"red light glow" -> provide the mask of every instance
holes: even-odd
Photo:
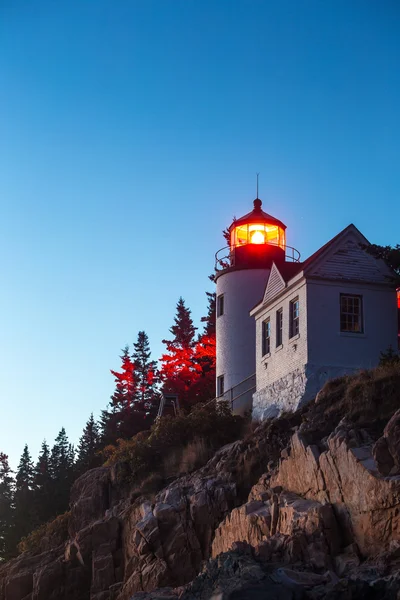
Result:
[[[249,223],[232,228],[231,233],[231,249],[248,244],[270,244],[278,246],[283,249],[285,249],[285,234],[284,229],[276,225],[265,223]]]

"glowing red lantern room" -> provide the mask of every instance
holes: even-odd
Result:
[[[263,202],[257,198],[254,202],[254,209],[239,219],[234,220],[229,229],[230,244],[228,253],[226,247],[216,254],[216,271],[224,270],[230,267],[235,268],[251,268],[264,267],[268,264],[271,265],[273,261],[277,263],[285,261],[285,255],[288,249],[292,256],[286,256],[286,260],[299,261],[299,254],[295,250],[286,246],[286,225],[279,220],[263,211],[261,207]]]

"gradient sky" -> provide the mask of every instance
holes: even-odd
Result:
[[[106,405],[115,385],[108,369],[119,367],[120,348],[134,341],[140,328],[148,332],[154,358],[160,357],[180,294],[184,297],[197,324],[205,311],[215,251],[225,244],[220,231],[251,208],[255,192],[255,173],[259,171],[263,209],[287,223],[287,240],[306,257],[352,221],[373,243],[399,244],[400,66],[400,6],[397,0],[60,0],[0,0],[0,261],[2,288],[0,296],[0,450],[8,453],[15,467],[26,441],[35,460],[43,437],[51,444],[62,425],[75,444],[91,411],[97,416]]]

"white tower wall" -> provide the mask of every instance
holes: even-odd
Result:
[[[222,274],[217,278],[216,287],[217,297],[224,293],[224,314],[216,318],[216,346],[217,350],[216,363],[216,371],[217,377],[224,375],[224,390],[228,390],[256,372],[255,342],[256,334],[254,317],[249,317],[249,312],[262,298],[270,269],[264,269],[251,269],[235,270]]]

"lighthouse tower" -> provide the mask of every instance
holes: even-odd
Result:
[[[286,246],[286,226],[280,221],[262,210],[262,201],[256,197],[253,210],[239,219],[233,221],[229,229],[230,244],[216,253],[215,275],[217,289],[216,354],[216,395],[232,402],[234,412],[243,412],[251,408],[252,394],[255,390],[256,353],[255,342],[255,319],[249,316],[249,311],[259,302],[262,297],[273,262],[280,265],[287,260],[294,261],[300,260],[297,251]]]

